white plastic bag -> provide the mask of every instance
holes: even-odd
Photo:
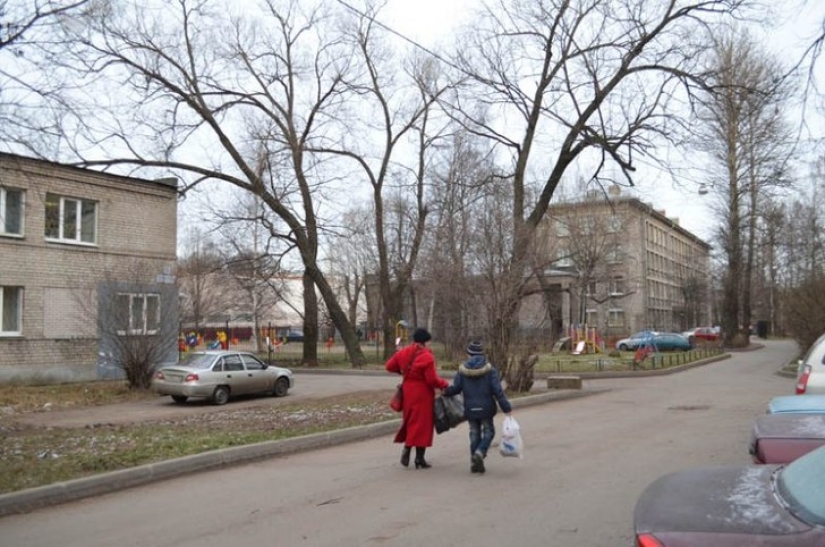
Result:
[[[514,457],[523,458],[523,443],[520,431],[520,427],[515,418],[509,416],[504,418],[502,429],[502,438],[499,449],[502,456],[507,457]]]

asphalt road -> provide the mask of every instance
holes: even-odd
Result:
[[[667,376],[629,379],[598,380],[599,388],[611,388],[593,396],[522,408],[514,413],[522,427],[526,451],[523,460],[488,455],[486,475],[470,474],[466,430],[461,428],[439,436],[427,455],[434,468],[427,470],[404,469],[398,464],[399,448],[389,436],[173,479],[81,501],[0,519],[1,546],[201,546],[422,546],[564,546],[611,547],[632,545],[632,511],[638,495],[651,480],[670,471],[701,465],[750,464],[746,446],[752,421],[772,396],[792,393],[794,381],[774,373],[797,352],[792,342],[768,341],[762,350],[736,354],[732,358]]]

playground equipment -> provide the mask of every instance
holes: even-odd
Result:
[[[571,353],[578,355],[586,353],[586,354],[601,353],[603,350],[603,341],[599,335],[595,327],[590,327],[586,325],[568,325],[566,335],[571,339]]]
[[[403,346],[407,344],[408,338],[408,324],[405,320],[401,320],[396,323],[395,328],[395,333],[396,347],[398,348]]]
[[[633,360],[635,364],[638,364],[645,360],[648,356],[659,352],[654,340],[653,332],[648,331],[644,336],[641,343],[635,352]]]

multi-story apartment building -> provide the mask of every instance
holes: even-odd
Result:
[[[605,338],[645,329],[678,331],[711,323],[709,264],[711,246],[650,205],[632,197],[621,196],[618,187],[613,187],[608,201],[600,192],[581,201],[560,203],[550,206],[538,238],[541,243],[537,254],[544,262],[541,279],[541,294],[528,298],[522,310],[522,324],[532,322],[543,315],[551,322],[555,333],[563,332],[569,325],[585,325],[595,328]]]
[[[93,379],[105,371],[106,357],[114,336],[142,336],[165,340],[162,352],[172,361],[176,356],[178,297],[174,279],[177,239],[177,183],[175,179],[147,180],[108,174],[10,154],[0,154],[0,357],[0,379],[37,376],[50,380]]]

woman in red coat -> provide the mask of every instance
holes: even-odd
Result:
[[[412,447],[416,447],[415,467],[425,469],[431,467],[424,459],[426,448],[432,446],[434,431],[434,414],[433,409],[436,389],[445,389],[450,384],[437,375],[433,353],[428,346],[431,336],[424,328],[418,328],[413,335],[414,343],[396,352],[385,364],[387,371],[403,375],[402,388],[403,394],[402,425],[393,442],[404,443],[401,459],[402,465],[408,466]]]

